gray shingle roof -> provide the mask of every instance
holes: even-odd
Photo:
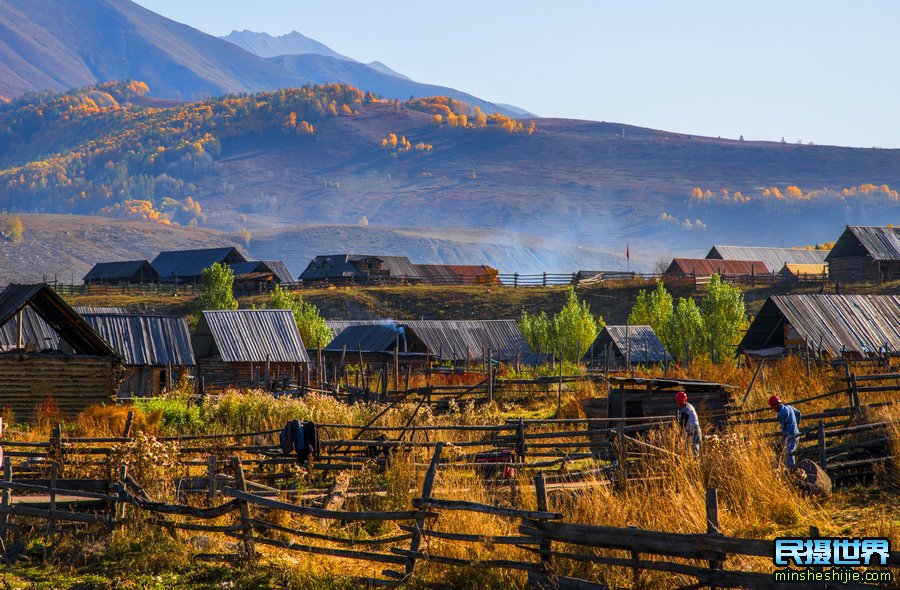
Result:
[[[83,281],[96,281],[119,280],[128,279],[133,277],[137,277],[145,282],[155,282],[159,278],[159,274],[147,260],[138,260],[134,261],[127,261],[105,262],[98,263],[84,276]]]
[[[784,342],[783,321],[787,322],[813,350],[821,350],[833,357],[840,357],[844,351],[862,356],[873,354],[883,347],[891,351],[900,351],[900,295],[863,295],[801,294],[771,296],[765,303],[749,328],[738,348],[738,352],[782,346]]]
[[[848,256],[870,256],[873,260],[884,261],[900,261],[900,227],[847,226],[826,260]]]
[[[787,248],[744,246],[714,245],[707,255],[706,259],[739,260],[757,260],[763,262],[770,272],[776,272],[783,268],[786,263],[809,264],[823,263],[829,251],[825,250],[814,250]]]
[[[204,311],[192,341],[193,350],[197,359],[210,358],[218,354],[224,362],[264,362],[303,363],[310,362],[291,310],[228,310],[226,311]]]
[[[503,361],[514,361],[518,353],[520,360],[531,355],[531,351],[524,339],[515,320],[410,320],[394,321],[388,320],[387,322],[401,325],[413,335],[427,345],[429,353],[442,360],[472,360],[476,361],[486,358],[489,349],[494,358]],[[346,328],[353,325],[373,325],[384,324],[386,320],[365,320],[361,321],[331,321],[327,322],[334,332],[336,337]]]
[[[312,280],[328,278],[359,278],[367,276],[366,272],[359,269],[352,263],[361,262],[370,259],[375,259],[381,262],[383,267],[390,277],[419,277],[419,272],[406,256],[362,255],[340,254],[336,255],[318,256],[311,261],[300,277],[301,280]]]
[[[291,273],[284,262],[281,260],[263,260],[262,262],[270,268],[274,273],[276,278],[279,283],[294,283],[296,280]]]
[[[345,348],[349,352],[382,352],[394,349],[401,327],[394,323],[384,323],[368,325],[352,325],[344,328],[324,349],[339,351]]]
[[[236,247],[221,247],[215,248],[161,252],[151,263],[163,280],[196,278],[200,276],[201,272],[215,263],[223,263],[246,262],[246,258]]]
[[[126,366],[191,366],[195,365],[188,327],[183,317],[170,316],[154,316],[130,314],[86,314],[84,318],[104,340],[124,358]]]
[[[612,344],[622,356],[629,356],[632,363],[641,364],[670,362],[672,359],[650,325],[633,325],[629,326],[617,325],[613,326],[607,325],[601,331],[593,345],[594,357],[601,358],[607,344]],[[590,357],[590,350],[585,357]]]

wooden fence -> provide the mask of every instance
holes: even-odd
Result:
[[[292,503],[255,493],[238,457],[231,457],[231,483],[211,490],[207,508],[154,501],[122,466],[115,481],[59,479],[52,465],[50,479],[15,481],[9,460],[4,464],[0,510],[0,532],[6,542],[11,532],[36,526],[51,533],[63,533],[79,526],[91,525],[110,532],[138,517],[178,535],[178,531],[221,535],[239,541],[234,553],[198,553],[195,559],[253,563],[261,557],[259,546],[366,562],[384,567],[381,577],[360,578],[359,583],[374,587],[393,587],[412,575],[419,561],[452,567],[504,569],[527,573],[530,587],[605,590],[604,584],[559,575],[567,563],[588,563],[631,570],[635,588],[641,585],[642,572],[662,572],[696,581],[690,587],[801,589],[809,585],[775,582],[771,574],[727,567],[729,556],[773,557],[772,541],[727,537],[720,533],[716,489],[707,490],[706,533],[691,534],[568,523],[552,507],[544,474],[539,472],[532,480],[536,501],[536,510],[435,497],[435,488],[445,443],[437,442],[420,493],[408,509],[389,511],[343,511],[328,499],[322,507]],[[308,516],[326,521],[361,523],[373,521],[396,522],[401,533],[361,540],[337,534],[315,532],[281,524],[286,520],[273,513]],[[518,522],[518,535],[500,537],[438,530],[434,525],[444,512],[488,514]],[[428,542],[431,538],[446,542],[485,545],[489,556],[490,548],[516,546],[534,559],[463,559],[431,550]],[[893,553],[887,567],[900,569],[900,555]],[[35,501],[16,501],[16,494],[38,496]],[[846,588],[878,588],[874,585],[849,584]]]

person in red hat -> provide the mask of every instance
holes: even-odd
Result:
[[[699,456],[700,446],[702,435],[698,417],[696,410],[687,400],[687,396],[684,391],[680,391],[675,395],[675,400],[678,407],[678,420],[679,424],[684,430],[686,434],[688,444],[693,452],[694,456]]]
[[[801,414],[797,409],[787,404],[784,404],[776,394],[769,398],[769,406],[777,412],[777,418],[782,430],[785,456],[784,461],[785,466],[789,469],[793,468],[796,460],[795,456],[799,434],[799,425]]]

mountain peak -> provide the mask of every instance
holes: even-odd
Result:
[[[240,31],[234,30],[228,35],[221,38],[261,57],[269,58],[284,55],[297,55],[310,54],[323,55],[338,59],[353,61],[353,60],[334,51],[325,45],[300,33],[295,30],[279,36],[274,36],[268,33],[245,30]]]

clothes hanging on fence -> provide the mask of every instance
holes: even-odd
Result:
[[[305,463],[311,454],[316,460],[320,455],[320,446],[317,425],[312,422],[304,422],[297,420],[292,420],[286,423],[284,428],[279,434],[279,442],[283,454],[288,455],[292,452],[296,452],[298,463]]]

